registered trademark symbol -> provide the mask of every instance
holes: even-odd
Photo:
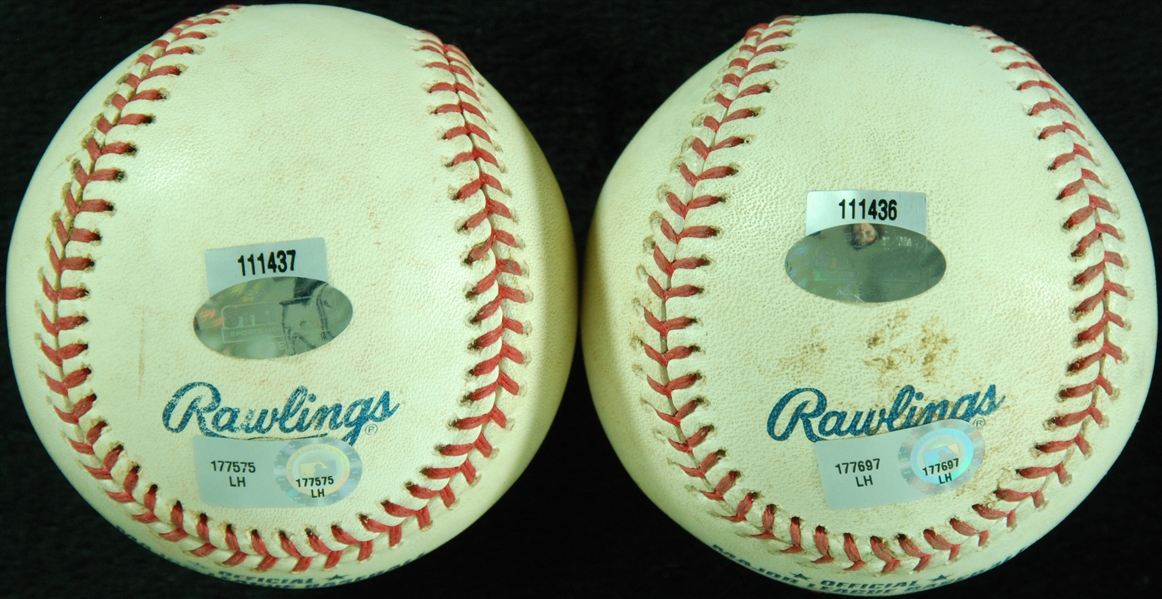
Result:
[[[365,426],[363,430],[365,434],[372,434],[376,433],[378,429],[377,425],[373,423],[370,423]]]
[[[983,428],[987,421],[983,418],[978,418],[973,420],[971,424],[976,428]]]

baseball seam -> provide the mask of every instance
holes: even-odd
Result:
[[[1098,406],[1100,398],[1116,399],[1117,391],[1107,375],[1112,364],[1126,359],[1123,350],[1112,340],[1113,327],[1125,329],[1126,323],[1110,304],[1115,296],[1130,297],[1129,289],[1116,281],[1113,269],[1128,266],[1120,253],[1106,249],[1107,237],[1122,241],[1122,233],[1110,223],[1116,220],[1117,212],[1106,197],[1099,166],[1087,147],[1090,143],[1070,103],[1052,78],[1030,53],[983,28],[974,27],[1003,69],[1028,76],[1017,84],[1018,92],[1034,91],[1049,98],[1033,104],[1027,113],[1031,116],[1051,117],[1053,124],[1043,127],[1037,136],[1040,141],[1063,135],[1071,138],[1073,149],[1057,156],[1048,167],[1049,171],[1066,173],[1075,168],[1077,178],[1064,186],[1054,199],[1059,202],[1083,202],[1061,225],[1067,231],[1088,230],[1077,242],[1069,257],[1081,261],[1092,260],[1096,252],[1101,258],[1082,269],[1069,283],[1081,294],[1089,294],[1072,309],[1070,315],[1076,322],[1099,313],[1097,320],[1080,331],[1073,340],[1076,348],[1091,348],[1093,344],[1101,344],[1096,350],[1076,359],[1065,367],[1067,376],[1084,376],[1097,370],[1088,381],[1063,387],[1058,394],[1061,403],[1075,403],[1070,400],[1088,400],[1080,410],[1056,414],[1046,425],[1052,431],[1069,428],[1073,437],[1036,443],[1035,450],[1040,455],[1063,453],[1053,466],[1031,466],[1017,469],[1016,474],[1022,479],[1041,482],[1038,488],[1027,490],[998,488],[995,494],[999,501],[1017,504],[1006,510],[996,506],[974,505],[974,510],[983,518],[1005,521],[1008,527],[1015,526],[1017,509],[1028,499],[1038,508],[1044,504],[1044,490],[1055,478],[1062,486],[1070,480],[1066,464],[1077,454],[1088,457],[1093,449],[1084,435],[1090,426],[1103,424],[1105,418]]]
[[[644,323],[658,334],[658,347],[642,341],[644,355],[661,368],[661,381],[647,375],[648,386],[665,400],[666,411],[650,406],[658,417],[673,428],[675,439],[666,438],[673,449],[689,457],[691,465],[675,464],[688,476],[705,484],[700,493],[721,508],[720,518],[752,528],[751,538],[779,543],[786,554],[813,552],[813,563],[845,565],[832,554],[840,549],[848,561],[843,571],[859,571],[870,564],[863,557],[867,551],[882,563],[881,573],[889,573],[908,563],[915,572],[926,569],[938,553],[947,553],[947,562],[957,559],[963,545],[976,537],[978,546],[986,543],[991,532],[954,517],[946,524],[963,538],[954,542],[931,527],[921,531],[926,550],[914,539],[900,533],[889,539],[872,536],[861,544],[851,532],[838,535],[821,526],[809,529],[799,516],[784,517],[774,503],[762,506],[759,526],[749,520],[760,493],[746,490],[736,502],[728,499],[742,474],[731,470],[713,482],[709,475],[727,453],[721,448],[698,455],[714,427],[706,424],[687,435],[681,423],[706,401],[698,395],[679,407],[673,393],[694,387],[702,375],[697,372],[676,372],[679,361],[701,350],[695,346],[669,346],[669,334],[698,322],[688,315],[670,317],[665,308],[669,298],[695,296],[703,290],[693,285],[672,285],[674,273],[707,265],[705,257],[678,257],[682,239],[713,237],[719,232],[711,226],[685,227],[687,213],[719,203],[722,197],[696,194],[699,182],[732,176],[734,167],[691,168],[683,159],[676,169],[688,185],[689,198],[684,201],[673,192],[662,192],[678,226],[663,217],[659,224],[661,234],[672,246],[668,256],[655,241],[652,256],[663,277],[647,276],[648,287],[662,302],[657,314],[642,306]],[[1098,261],[1084,268],[1070,283],[1081,292],[1100,283],[1100,289],[1080,302],[1071,312],[1076,319],[1100,309],[1099,319],[1076,335],[1076,347],[1100,343],[1100,348],[1070,363],[1066,372],[1071,376],[1098,369],[1092,380],[1060,390],[1061,401],[1088,396],[1089,404],[1079,411],[1058,414],[1048,421],[1050,430],[1078,427],[1072,438],[1036,443],[1035,450],[1042,454],[1065,453],[1056,465],[1016,468],[1018,478],[1041,482],[1041,488],[1027,490],[997,488],[996,501],[1018,504],[1005,511],[984,503],[971,506],[984,522],[1004,520],[1006,528],[1016,525],[1017,509],[1028,499],[1036,509],[1044,503],[1043,489],[1054,479],[1067,483],[1066,462],[1078,452],[1088,456],[1091,449],[1085,438],[1086,427],[1104,422],[1097,403],[1102,392],[1114,399],[1117,393],[1106,375],[1109,360],[1122,361],[1124,352],[1111,339],[1111,326],[1126,327],[1109,303],[1114,295],[1129,297],[1128,289],[1116,282],[1111,267],[1125,268],[1125,262],[1119,253],[1105,250]],[[1029,69],[1038,75],[1017,85],[1017,90],[1042,89],[1052,97],[1030,108],[1030,116],[1056,111],[1064,115],[1060,122],[1042,129],[1037,136],[1043,140],[1058,135],[1076,136],[1072,151],[1056,157],[1048,167],[1050,171],[1078,167],[1078,178],[1064,187],[1055,200],[1087,199],[1062,225],[1067,231],[1089,225],[1090,229],[1077,243],[1071,257],[1083,258],[1108,236],[1121,240],[1121,233],[1107,221],[1117,214],[1109,202],[1090,187],[1104,188],[1081,125],[1061,92],[1031,55],[982,29],[975,29],[992,44],[989,50],[994,53],[1018,52],[1019,59],[1000,65],[1009,70]],[[705,114],[691,148],[704,162],[711,153],[746,143],[736,136],[717,141],[718,128],[725,122],[758,116],[750,109],[731,111],[731,102],[745,95],[770,92],[770,87],[745,86],[747,76],[757,72],[752,63],[760,54],[784,51],[787,47],[770,41],[792,35],[799,18],[783,17],[750,29],[730,60],[719,86],[738,93],[732,98],[720,92],[715,96],[723,117]],[[711,142],[700,138],[709,130]]]
[[[517,238],[503,227],[500,219],[511,220],[513,216],[503,197],[506,191],[499,177],[489,173],[489,167],[502,171],[476,82],[478,76],[463,52],[428,32],[421,32],[425,37],[416,50],[436,54],[438,59],[423,65],[428,68],[445,71],[451,80],[436,83],[427,91],[445,101],[434,110],[434,114],[460,114],[461,123],[442,134],[445,140],[467,139],[472,148],[454,156],[446,166],[451,169],[463,164],[475,165],[476,175],[456,191],[453,199],[460,202],[477,201],[482,207],[460,226],[462,232],[488,226],[488,237],[469,249],[464,261],[469,266],[492,256],[494,265],[468,292],[469,299],[490,298],[470,319],[475,326],[484,326],[487,321],[496,321],[496,326],[475,338],[469,346],[474,350],[490,356],[481,360],[469,371],[469,375],[490,381],[466,394],[464,400],[478,407],[477,415],[458,418],[451,426],[460,431],[480,430],[472,443],[443,445],[438,450],[443,457],[463,457],[459,465],[423,468],[420,473],[431,482],[429,486],[413,483],[406,485],[409,495],[426,503],[416,509],[389,501],[384,502],[385,511],[398,518],[415,517],[420,528],[426,528],[431,518],[426,502],[439,497],[446,508],[457,500],[451,484],[459,476],[471,485],[477,480],[477,470],[470,457],[474,451],[486,458],[491,457],[493,448],[485,433],[489,424],[505,429],[508,418],[497,403],[504,393],[516,397],[521,389],[506,364],[525,364],[523,352],[510,343],[512,336],[524,334],[524,323],[509,315],[508,305],[527,302],[525,293],[514,286],[513,277],[524,276],[524,267],[510,255],[519,245]],[[507,258],[499,252],[503,246],[510,254]],[[374,528],[384,525],[370,521]]]
[[[389,547],[401,542],[404,522],[414,518],[418,528],[425,529],[432,520],[426,505],[413,509],[384,500],[384,512],[400,521],[389,525],[362,514],[358,517],[367,534],[356,535],[335,524],[329,528],[331,539],[324,540],[316,530],[304,530],[308,547],[300,547],[282,530],[275,539],[264,539],[255,529],[239,535],[228,522],[219,536],[208,513],[189,514],[178,499],[167,512],[158,502],[158,484],[141,485],[141,466],[124,458],[124,447],[99,443],[107,423],[92,411],[99,398],[83,386],[92,372],[86,365],[74,367],[67,361],[82,362],[89,345],[83,342],[61,343],[61,332],[79,330],[89,321],[82,313],[65,314],[61,305],[90,295],[83,283],[66,284],[67,273],[82,274],[96,266],[85,247],[102,239],[95,227],[82,227],[75,221],[80,214],[115,214],[111,201],[86,198],[86,187],[93,181],[118,182],[125,176],[124,170],[100,167],[100,157],[111,155],[134,156],[136,149],[126,142],[105,142],[105,135],[118,126],[146,126],[153,120],[147,114],[126,110],[131,102],[162,101],[166,95],[158,90],[137,90],[141,83],[156,77],[179,77],[183,70],[176,66],[153,66],[162,57],[196,54],[195,48],[182,42],[206,39],[206,29],[220,24],[242,7],[234,5],[181,21],[156,40],[136,59],[83,145],[89,164],[73,161],[73,182],[63,190],[64,211],[56,213],[47,246],[52,275],[41,272],[42,292],[52,310],[39,312],[45,336],[40,336],[40,350],[56,368],[56,373],[42,372],[54,410],[61,421],[72,428],[64,436],[80,458],[82,467],[97,481],[110,481],[104,493],[160,538],[180,545],[192,555],[230,568],[247,562],[257,571],[269,571],[285,559],[294,560],[290,572],[304,572],[324,556],[322,570],[334,568],[347,555],[361,562],[371,557],[376,541],[386,535]],[[428,34],[415,50],[440,53],[442,59],[424,66],[446,70],[453,75],[453,83],[437,83],[429,93],[453,92],[457,101],[441,105],[435,113],[461,112],[464,125],[446,132],[445,140],[467,135],[473,149],[454,158],[448,168],[475,161],[478,175],[458,191],[456,201],[482,196],[484,208],[462,225],[468,230],[487,224],[492,228],[486,242],[470,249],[465,263],[472,264],[492,255],[496,259],[492,271],[474,285],[470,296],[494,295],[472,321],[479,324],[498,313],[500,326],[477,337],[472,346],[482,352],[497,348],[494,356],[478,363],[469,373],[476,378],[494,375],[492,381],[470,393],[466,399],[474,404],[490,398],[492,404],[484,415],[457,419],[452,426],[460,430],[481,430],[473,444],[440,446],[441,455],[463,458],[456,468],[425,468],[420,473],[436,485],[408,485],[409,494],[426,502],[438,497],[449,507],[456,500],[450,482],[461,474],[469,485],[478,477],[469,456],[475,451],[488,458],[493,452],[484,430],[491,422],[503,428],[507,418],[495,403],[503,391],[516,396],[520,388],[503,363],[524,364],[524,355],[509,343],[511,336],[524,334],[524,324],[506,314],[506,304],[525,302],[525,294],[512,286],[508,278],[524,274],[518,261],[498,256],[497,246],[518,247],[516,236],[497,225],[497,218],[513,218],[510,211],[497,194],[505,190],[497,177],[486,172],[484,164],[500,167],[494,153],[478,142],[490,142],[482,109],[467,99],[479,102],[473,69],[461,52]],[[483,124],[473,124],[467,114],[475,115]]]

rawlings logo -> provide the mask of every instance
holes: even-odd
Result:
[[[983,394],[979,392],[967,394],[952,402],[947,399],[921,404],[925,396],[907,384],[898,393],[890,408],[853,412],[827,409],[827,399],[823,393],[814,388],[801,388],[788,392],[775,404],[768,418],[767,431],[770,437],[777,441],[786,441],[800,423],[805,437],[812,442],[847,436],[868,436],[876,434],[882,427],[887,432],[905,429],[944,419],[959,419],[971,422],[976,417],[990,414],[1004,402],[1005,397],[996,398],[995,385],[989,385]],[[814,395],[799,400],[793,408],[788,409],[792,401],[804,394]]]
[[[345,407],[340,403],[314,405],[318,398],[301,385],[292,392],[282,408],[244,409],[222,405],[220,391],[208,382],[192,382],[180,388],[166,405],[162,415],[164,427],[170,432],[179,433],[195,418],[201,433],[209,437],[226,437],[234,435],[265,435],[277,426],[280,432],[287,434],[347,429],[342,441],[354,446],[365,425],[375,422],[382,422],[393,415],[399,406],[390,404],[390,392],[384,391],[377,401],[374,397],[356,400]]]

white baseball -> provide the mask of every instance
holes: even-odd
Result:
[[[183,21],[112,70],[82,100],[55,136],[29,186],[15,226],[7,270],[7,316],[14,367],[29,416],[49,453],[75,488],[111,523],[163,557],[206,574],[253,584],[308,587],[352,582],[399,566],[439,546],[471,524],[511,486],[541,443],[557,408],[571,361],[576,314],[574,249],[560,192],[539,148],[512,110],[458,49],[429,34],[351,10],[302,5],[224,8]],[[342,329],[334,297],[294,295],[292,301],[212,306],[209,275],[235,271],[208,264],[208,251],[322,239],[325,267],[313,271],[350,303],[350,323]],[[266,267],[290,277],[290,250],[273,249],[256,259],[242,251],[231,268],[255,278]],[[237,341],[256,338],[287,355],[263,359],[230,356]],[[264,466],[270,442],[316,453],[283,455],[282,474]],[[195,318],[218,314],[215,332],[205,344],[195,332]],[[213,460],[196,457],[200,442],[219,454]]]
[[[742,41],[698,72],[666,101],[626,148],[603,189],[591,231],[584,282],[582,335],[590,386],[605,430],[624,465],[644,492],[674,520],[726,557],[771,578],[813,590],[849,594],[905,594],[955,582],[997,566],[1045,534],[1083,500],[1115,460],[1133,429],[1149,386],[1157,336],[1155,273],[1146,227],[1134,192],[1112,151],[1077,105],[1027,52],[987,31],[876,14],[781,18],[752,28]],[[947,261],[942,280],[922,293],[891,301],[842,301],[809,293],[788,275],[789,250],[806,237],[807,193],[832,189],[926,193],[926,235]],[[930,485],[917,497],[876,506],[830,508],[823,477],[851,474],[838,500],[866,497],[871,484],[908,483],[904,458],[846,465],[816,460],[816,448],[853,447],[853,439],[871,439],[931,421],[957,427],[956,418],[968,419],[984,445],[980,466],[949,493]]]

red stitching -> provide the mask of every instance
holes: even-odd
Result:
[[[792,18],[781,17],[770,24],[762,24],[749,29],[721,80],[715,102],[722,110],[721,114],[705,114],[701,120],[703,130],[696,135],[690,148],[702,163],[682,162],[676,170],[688,187],[681,193],[665,191],[665,201],[676,220],[662,219],[659,225],[660,235],[673,245],[668,251],[656,243],[651,254],[661,276],[649,276],[647,282],[652,293],[661,300],[661,310],[642,309],[642,316],[648,326],[658,333],[657,347],[643,341],[643,351],[648,359],[662,367],[662,381],[647,375],[647,382],[653,391],[666,400],[669,411],[655,409],[656,416],[674,428],[677,438],[668,440],[675,451],[694,457],[695,449],[704,444],[714,429],[706,425],[686,436],[681,422],[702,404],[696,397],[678,406],[674,404],[674,392],[693,388],[702,376],[696,372],[671,372],[699,349],[694,346],[670,345],[670,333],[691,327],[697,320],[685,315],[668,316],[667,305],[670,298],[697,296],[702,290],[694,285],[673,283],[678,271],[696,270],[709,263],[703,256],[679,256],[685,240],[713,238],[719,231],[709,226],[686,226],[685,221],[690,212],[710,207],[723,201],[721,197],[697,193],[699,183],[732,176],[738,171],[732,166],[708,166],[704,163],[714,153],[737,147],[746,142],[742,137],[725,135],[719,140],[719,134],[728,123],[760,116],[753,108],[733,108],[739,98],[771,92],[770,86],[764,83],[747,84],[747,78],[775,68],[772,54],[783,51],[785,46],[770,41],[791,36]],[[722,449],[710,451],[693,466],[678,465],[688,476],[706,481],[712,488],[701,491],[707,499],[721,504],[727,514],[721,517],[730,522],[744,522],[758,499],[758,493],[748,492],[734,506],[729,505],[724,495],[736,485],[740,475],[737,471],[726,472],[714,483],[707,478],[725,454]],[[774,541],[775,506],[767,505],[762,508],[763,527],[753,538]],[[817,563],[831,562],[825,529],[818,527],[814,532],[814,542],[821,555]],[[788,554],[802,551],[799,518],[790,521]],[[768,61],[760,62],[758,57],[767,57]]]
[[[483,415],[459,418],[451,424],[455,429],[480,431],[473,443],[440,446],[441,456],[463,458],[458,466],[446,467],[428,467],[419,472],[433,485],[409,484],[408,491],[412,497],[427,501],[438,497],[446,507],[457,500],[450,484],[459,476],[469,484],[476,481],[476,467],[472,461],[473,451],[488,459],[494,453],[486,435],[488,425],[505,428],[508,418],[496,403],[503,392],[517,397],[521,387],[507,369],[507,364],[524,364],[524,354],[504,337],[506,331],[516,335],[524,335],[524,324],[508,316],[506,306],[527,302],[524,292],[513,286],[514,277],[524,276],[524,268],[517,262],[496,253],[497,246],[519,247],[516,237],[502,228],[503,220],[511,221],[513,217],[501,194],[506,193],[501,179],[485,170],[485,164],[499,169],[500,163],[493,151],[481,145],[493,143],[487,132],[488,124],[476,86],[475,71],[461,50],[424,31],[419,51],[435,54],[437,58],[424,66],[448,72],[455,81],[436,83],[427,90],[443,102],[433,110],[434,114],[459,115],[462,120],[443,134],[446,140],[467,137],[473,148],[455,156],[447,167],[475,164],[477,169],[475,177],[456,191],[454,199],[462,202],[476,197],[483,200],[483,208],[463,222],[462,231],[488,225],[490,231],[485,241],[469,250],[465,263],[476,263],[491,254],[494,261],[493,268],[473,286],[469,294],[471,298],[495,292],[495,297],[483,305],[472,318],[472,322],[480,323],[498,314],[502,317],[500,325],[478,336],[472,343],[473,348],[481,351],[496,348],[496,354],[479,362],[468,372],[475,377],[495,375],[495,379],[468,393],[465,399],[474,403],[492,398],[493,406]],[[430,525],[430,514],[427,505],[415,510],[389,501],[383,505],[388,514],[401,518],[415,517],[420,528]],[[392,546],[400,541],[400,529],[390,529]]]
[[[1097,350],[1090,350],[1067,366],[1067,373],[1078,374],[1097,368],[1092,380],[1060,390],[1059,395],[1062,399],[1089,397],[1089,404],[1080,410],[1056,415],[1049,422],[1051,429],[1074,428],[1069,438],[1038,443],[1035,448],[1044,454],[1059,454],[1061,459],[1051,466],[1033,466],[1016,469],[1015,473],[1025,480],[1043,480],[1040,488],[1028,491],[999,487],[994,494],[998,500],[1014,505],[1008,510],[981,504],[972,507],[983,519],[1002,520],[1010,527],[1016,524],[1016,510],[1022,502],[1031,501],[1037,509],[1045,503],[1043,491],[1051,479],[1063,485],[1070,477],[1066,465],[1075,447],[1084,458],[1092,451],[1084,434],[1091,421],[1099,426],[1104,418],[1098,406],[1101,397],[1113,398],[1117,392],[1105,375],[1109,359],[1118,362],[1124,359],[1123,350],[1110,338],[1113,327],[1124,328],[1123,318],[1112,310],[1110,303],[1113,295],[1128,297],[1128,291],[1114,279],[1116,273],[1111,267],[1125,268],[1123,257],[1115,252],[1103,250],[1099,260],[1084,267],[1071,281],[1079,289],[1100,281],[1102,285],[1097,292],[1082,299],[1073,309],[1073,314],[1082,315],[1099,310],[1099,320],[1074,336],[1077,347],[1099,344]],[[1081,195],[1086,198],[1086,204],[1074,211],[1064,223],[1066,230],[1089,226],[1090,230],[1081,237],[1070,256],[1083,259],[1093,246],[1108,236],[1121,240],[1121,232],[1105,220],[1117,216],[1108,200],[1099,195],[1106,188],[1095,171],[1097,167],[1076,114],[1050,76],[1031,55],[985,30],[978,28],[988,41],[998,43],[990,50],[999,54],[1016,51],[1022,58],[1003,66],[1011,70],[1030,69],[1033,77],[1019,84],[1018,90],[1038,89],[1050,96],[1049,100],[1036,103],[1028,114],[1041,115],[1055,110],[1061,122],[1044,128],[1038,135],[1039,140],[1066,133],[1075,137],[1072,150],[1055,158],[1048,168],[1055,171],[1078,163],[1079,177],[1064,187],[1055,200],[1066,201]],[[987,532],[981,532],[982,544]]]
[[[888,547],[881,538],[873,536],[869,538],[869,544],[874,555],[885,563],[880,573],[886,574],[891,572],[898,568],[902,562],[892,554]]]
[[[819,565],[833,562],[834,558],[830,555],[830,548],[826,529],[821,526],[817,526],[814,532],[813,539],[816,550],[821,556],[811,562]]]
[[[947,551],[949,554],[948,561],[954,561],[959,554],[961,544],[952,543],[931,529],[926,529],[923,533],[926,542],[931,546],[940,551]]]
[[[844,533],[844,551],[846,556],[853,564],[845,569],[845,571],[858,571],[868,564],[861,557],[858,546],[853,536],[849,533]]]
[[[132,156],[136,149],[124,142],[105,143],[96,139],[118,126],[138,126],[148,124],[152,118],[140,112],[126,112],[130,104],[163,100],[165,95],[156,90],[139,90],[140,84],[155,77],[180,76],[180,69],[173,66],[153,67],[156,58],[192,53],[194,48],[174,44],[183,39],[204,39],[205,33],[189,29],[199,25],[215,25],[233,9],[228,8],[211,13],[196,21],[188,19],[177,24],[139,56],[132,68],[138,69],[125,78],[123,88],[110,98],[107,106],[115,109],[100,116],[93,132],[85,140],[83,148],[91,163],[87,167],[76,161],[73,167],[73,184],[63,192],[64,213],[57,216],[47,252],[53,275],[42,278],[42,292],[52,305],[51,315],[41,311],[42,328],[51,338],[41,340],[41,350],[49,361],[59,369],[59,379],[45,373],[46,386],[62,398],[65,408],[53,407],[61,421],[81,428],[82,440],[66,438],[77,453],[98,458],[100,466],[82,465],[95,479],[114,481],[113,472],[124,450],[118,444],[99,457],[95,445],[106,428],[105,421],[87,423],[82,420],[97,400],[95,393],[71,402],[71,391],[86,382],[91,371],[86,367],[67,368],[66,361],[83,356],[89,346],[83,343],[60,344],[59,333],[81,327],[88,322],[84,316],[67,316],[60,313],[60,303],[85,297],[89,292],[81,287],[66,287],[63,282],[64,273],[88,271],[96,263],[84,254],[84,246],[100,240],[99,232],[79,226],[74,219],[82,214],[111,214],[114,208],[107,200],[86,198],[89,184],[96,181],[117,182],[123,178],[123,172],[114,168],[100,168],[101,157],[112,155]],[[161,521],[156,514],[156,485],[149,486],[140,503],[134,497],[140,478],[140,467],[132,464],[120,484],[121,491],[104,491],[110,499],[122,504],[140,506],[144,510],[131,518],[145,524]],[[189,535],[184,528],[184,513],[179,502],[171,510],[169,521],[173,529],[157,536],[176,543]],[[204,542],[208,536],[207,515],[201,514],[196,527]],[[213,548],[208,541],[192,553],[199,556],[209,555]],[[53,235],[59,243],[59,251],[51,242]]]
[[[950,519],[949,526],[959,533],[967,537],[979,536],[978,546],[982,546],[987,542],[989,535],[989,531],[985,530],[979,530],[958,519]]]

